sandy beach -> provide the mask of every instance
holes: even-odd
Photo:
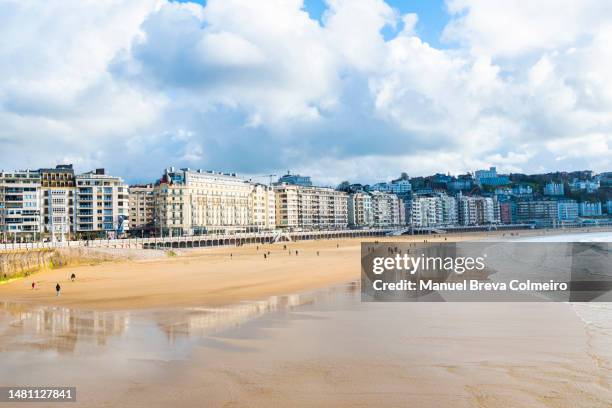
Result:
[[[161,307],[231,304],[244,300],[258,300],[269,296],[301,292],[359,279],[360,273],[360,243],[367,241],[362,239],[346,239],[291,242],[268,245],[252,245],[184,250],[179,255],[156,259],[108,262],[92,266],[81,266],[42,271],[29,277],[0,286],[0,299],[13,302],[22,302],[94,309],[131,309]],[[510,232],[501,232],[454,234],[439,236],[410,236],[375,238],[369,240],[390,241],[452,241],[501,238],[510,236]],[[543,233],[531,231],[520,231],[512,234],[527,236]],[[55,283],[62,285],[61,296],[55,297]],[[73,272],[77,277],[76,281],[71,283],[70,276]],[[36,282],[37,289],[31,290],[32,280]]]
[[[609,407],[612,399],[612,307],[608,304],[524,303],[361,303],[358,283],[360,240],[330,240],[268,245],[185,250],[175,256],[115,262],[46,271],[30,276],[38,282],[38,290],[30,290],[30,280],[15,281],[0,287],[0,385],[72,385],[78,388],[77,402],[64,405],[74,407],[165,407],[174,405],[188,407],[350,406],[429,407],[539,407],[544,408]],[[379,241],[504,239],[499,233],[439,236],[391,237]],[[56,281],[63,286],[61,297],[54,294]],[[520,232],[520,237],[537,236],[532,232]],[[76,282],[70,282],[70,273],[77,274]]]

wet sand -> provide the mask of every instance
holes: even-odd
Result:
[[[284,244],[270,246],[192,250],[173,258],[112,263],[44,272],[35,276],[41,289],[32,292],[27,281],[13,282],[0,288],[0,386],[40,385],[77,386],[77,403],[36,403],[36,407],[202,407],[320,407],[388,406],[393,407],[610,407],[612,395],[612,304],[524,303],[361,303],[358,282],[342,283],[359,278],[359,240],[311,241],[287,244],[293,255],[282,249]],[[447,238],[496,239],[495,233]],[[65,289],[59,299],[52,293],[57,279]],[[71,272],[77,273],[77,282],[68,282]],[[441,239],[430,237],[401,237],[405,239]],[[272,255],[264,261],[263,251]]]
[[[188,308],[130,311],[97,311],[17,304],[0,304],[0,385],[72,385],[77,387],[77,403],[64,404],[73,407],[202,407],[284,407],[414,406],[425,407],[608,407],[612,397],[611,357],[609,347],[612,336],[612,307],[608,306],[592,326],[581,319],[569,303],[360,303],[359,285],[351,284],[299,295],[273,297],[265,301],[215,308]]]
[[[246,245],[241,247],[222,247],[202,249],[182,250],[181,255],[162,259],[148,259],[105,263],[93,266],[81,266],[44,271],[33,275],[28,279],[19,280],[0,286],[0,300],[95,309],[136,309],[141,308],[231,304],[243,300],[254,300],[276,295],[301,292],[359,279],[360,273],[360,243],[367,240],[360,239],[292,242],[269,245]],[[492,233],[452,234],[444,236],[412,236],[373,238],[369,241],[444,241],[470,240],[509,236],[510,232]],[[55,283],[62,285],[61,296],[55,297]],[[541,232],[520,231],[521,237]],[[69,278],[73,272],[78,278],[72,283]],[[31,282],[36,281],[37,289],[31,290]],[[264,258],[269,250],[270,255]]]

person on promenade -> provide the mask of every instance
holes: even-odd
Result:
[[[76,278],[76,277],[75,273],[72,273],[70,278],[72,282],[74,282]]]
[[[56,285],[56,296],[59,296],[60,294],[61,288],[58,282]]]
[[[34,282],[32,282],[31,286],[32,290],[35,290],[35,287],[36,283]]]

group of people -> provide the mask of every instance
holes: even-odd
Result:
[[[59,283],[60,282],[57,282],[55,288],[56,292],[56,296],[60,296],[61,291],[61,287]],[[72,273],[70,277],[70,279],[73,283],[76,279],[76,277],[75,273]],[[34,290],[36,289],[36,282],[33,281],[31,284],[31,289]]]

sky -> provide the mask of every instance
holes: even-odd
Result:
[[[73,162],[78,172],[100,167],[133,183],[155,181],[168,166],[235,172],[249,178],[287,172],[310,175],[317,184],[334,185],[344,180],[367,183],[391,179],[406,171],[411,177],[446,172],[456,174],[496,165],[500,172],[539,173],[560,170],[612,170],[612,3],[595,0],[553,0],[493,2],[489,0],[256,0],[208,0],[199,2],[154,0],[0,0],[0,169],[38,168]]]

